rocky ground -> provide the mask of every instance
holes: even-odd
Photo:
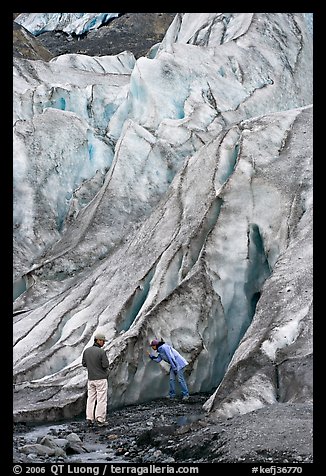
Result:
[[[189,401],[161,399],[138,405],[129,406],[107,412],[109,426],[101,428],[95,427],[88,427],[82,416],[72,421],[41,425],[17,424],[14,428],[14,463],[25,462],[67,462],[87,463],[91,462],[132,463],[259,463],[313,463],[312,432],[312,406],[305,404],[275,404],[252,412],[215,423],[208,421],[202,407],[208,396],[204,394],[191,396]]]
[[[175,13],[124,13],[117,18],[110,20],[108,24],[102,26],[96,30],[92,30],[81,36],[69,35],[63,32],[57,31],[46,32],[33,38],[33,47],[27,51],[26,42],[26,35],[29,33],[25,31],[24,42],[21,36],[15,36],[18,35],[16,24],[14,22],[14,55],[32,59],[37,59],[35,55],[36,48],[35,44],[39,44],[39,56],[47,61],[49,57],[64,54],[76,53],[94,56],[115,55],[125,50],[130,51],[138,58],[146,55],[151,47],[157,43],[161,42],[167,30],[175,16]],[[41,48],[45,48],[48,56],[45,56]]]

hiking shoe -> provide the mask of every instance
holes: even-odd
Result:
[[[189,396],[183,396],[182,399],[182,401],[188,401],[189,400]]]
[[[168,395],[164,398],[169,399],[175,399],[175,396],[172,396]]]
[[[109,425],[109,423],[105,421],[106,422],[96,421],[98,427],[105,427]]]
[[[86,422],[87,422],[87,426],[91,427],[92,425],[93,427],[94,421],[93,420],[87,419]]]

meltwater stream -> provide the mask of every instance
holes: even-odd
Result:
[[[83,414],[73,420],[61,422],[41,424],[21,423],[16,424],[14,430],[14,463],[30,462],[77,463],[123,463],[154,462],[171,463],[175,461],[171,453],[171,439],[176,434],[188,432],[191,424],[201,419],[205,415],[202,406],[207,399],[208,394],[197,394],[191,396],[188,402],[183,402],[180,398],[173,401],[166,399],[157,399],[143,404],[126,406],[119,409],[108,410],[107,419],[108,427],[87,426]]]

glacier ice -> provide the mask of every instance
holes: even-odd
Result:
[[[21,13],[15,18],[15,22],[21,25],[31,33],[36,36],[47,31],[62,31],[68,34],[82,35],[84,33],[97,28],[111,19],[119,16],[119,13]]]
[[[177,14],[161,44],[148,56],[135,60],[128,51],[114,57],[88,57],[84,55],[63,55],[48,62],[14,59],[14,276],[18,290],[14,305],[14,419],[53,419],[81,412],[85,393],[86,376],[81,366],[81,353],[99,327],[108,335],[107,353],[110,361],[109,400],[111,407],[154,398],[167,392],[164,366],[149,366],[145,351],[151,337],[162,337],[177,347],[190,363],[187,370],[190,392],[215,391],[206,407],[216,417],[233,415],[282,399],[311,399],[310,381],[300,393],[301,374],[294,377],[297,383],[290,396],[287,390],[287,372],[293,362],[308,362],[311,355],[311,322],[312,296],[310,274],[311,267],[312,185],[312,39],[304,15],[287,13],[207,14]],[[280,391],[275,384],[275,371],[284,386]]]

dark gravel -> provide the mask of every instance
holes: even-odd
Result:
[[[175,13],[123,13],[122,15],[109,21],[109,23],[95,30],[91,30],[84,35],[77,37],[73,35],[68,35],[62,32],[47,32],[37,36],[42,45],[55,56],[63,54],[72,53],[86,54],[92,56],[115,55],[125,50],[130,51],[138,58],[146,55],[150,48],[157,43],[161,42],[167,30],[175,16]]]
[[[190,401],[160,399],[146,403],[108,411],[108,427],[88,427],[82,415],[72,421],[44,425],[16,424],[14,430],[14,462],[29,462],[32,457],[34,462],[84,462],[175,463],[258,463],[313,463],[312,432],[312,406],[308,404],[281,404],[269,405],[256,411],[213,423],[204,412],[202,406],[208,396],[204,394],[190,396]],[[64,456],[41,456],[23,453],[21,449],[26,444],[39,442],[44,435],[66,438],[69,433],[77,434],[81,441],[81,451],[71,446]]]

